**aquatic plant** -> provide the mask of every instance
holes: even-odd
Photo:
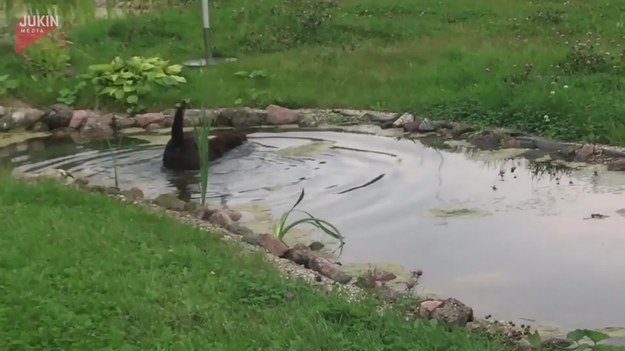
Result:
[[[212,119],[207,116],[205,108],[203,106],[201,110],[202,115],[197,126],[193,125],[199,151],[200,165],[200,180],[201,204],[205,205],[208,184],[209,152],[209,138],[212,126]]]
[[[113,171],[114,181],[115,187],[119,189],[118,169],[117,164],[117,160],[116,151],[118,151],[121,147],[122,143],[122,139],[121,138],[117,138],[117,146],[116,148],[114,147],[109,139],[106,139],[107,145],[108,143],[109,152],[111,156],[113,164]]]
[[[303,188],[300,195],[300,196],[293,206],[281,216],[274,226],[274,235],[282,240],[287,233],[293,228],[298,225],[308,223],[322,230],[326,234],[340,241],[342,246],[344,243],[344,238],[338,229],[333,225],[325,220],[314,217],[313,215],[306,211],[300,210],[295,210],[295,207],[303,200],[305,193]],[[288,217],[293,211],[298,211],[307,215],[308,217],[297,220],[287,226],[285,224]]]

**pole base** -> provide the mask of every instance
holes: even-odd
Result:
[[[217,57],[213,57],[207,60],[206,58],[191,60],[184,62],[184,65],[188,67],[202,67],[218,65],[218,64],[230,62],[235,62],[239,59],[235,58],[227,58]]]

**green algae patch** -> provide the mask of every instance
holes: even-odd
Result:
[[[620,209],[615,212],[621,216],[625,217],[625,208],[621,209]]]
[[[605,327],[607,328],[598,329],[598,331],[602,332],[608,335],[613,338],[625,338],[625,327]]]
[[[354,276],[362,276],[369,272],[373,272],[373,271],[393,273],[397,278],[386,282],[390,284],[396,284],[403,283],[411,279],[411,273],[402,265],[396,264],[389,262],[371,262],[369,263],[346,263],[342,264],[342,270]]]
[[[278,150],[277,153],[282,156],[309,156],[319,154],[328,150],[333,146],[333,143],[324,141],[315,141],[310,143],[302,145],[283,148]]]
[[[50,136],[51,134],[47,132],[29,132],[22,131],[18,132],[12,132],[0,134],[0,148],[19,143],[32,139]]]
[[[486,210],[474,208],[434,208],[426,211],[426,216],[430,217],[441,218],[473,218],[487,216],[493,214]]]

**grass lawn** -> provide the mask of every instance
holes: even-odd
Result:
[[[438,327],[407,322],[398,314],[377,315],[374,300],[351,305],[335,295],[326,296],[302,282],[285,279],[259,254],[245,254],[236,246],[207,233],[179,223],[169,217],[152,215],[145,210],[102,196],[93,195],[49,183],[25,186],[1,174],[0,208],[0,349],[5,350],[296,350],[418,350],[473,351],[506,350],[502,346],[463,331],[446,332]],[[284,298],[287,293],[293,294],[293,299]]]
[[[623,56],[625,41],[625,3],[605,0],[587,1],[467,0],[334,0],[217,0],[213,3],[212,22],[216,53],[238,57],[240,62],[200,70],[186,69],[182,72],[189,82],[178,90],[166,89],[148,94],[141,101],[151,109],[169,108],[182,98],[190,98],[195,105],[228,106],[239,104],[264,107],[271,102],[291,107],[345,107],[396,110],[493,126],[507,126],[567,140],[583,140],[625,144],[625,63]],[[186,6],[119,20],[92,20],[67,31],[74,45],[66,51],[75,74],[85,73],[88,65],[110,62],[117,54],[125,58],[132,55],[159,56],[177,63],[202,55],[201,17],[197,0]],[[62,89],[75,86],[77,77],[42,78],[41,72],[64,71],[61,49],[48,48],[44,51],[49,59],[37,69],[23,69],[23,55],[4,54],[0,58],[0,72],[7,72],[22,83],[13,95],[28,102],[44,105],[54,103]],[[79,94],[76,106],[93,108],[93,93],[87,89]],[[262,78],[241,78],[234,74],[241,70],[262,72],[269,76]],[[13,50],[11,41],[0,50],[8,52]],[[24,53],[37,57],[36,46]]]

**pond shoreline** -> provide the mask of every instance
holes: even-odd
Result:
[[[305,130],[332,129],[382,135],[392,137],[417,139],[434,147],[446,140],[464,141],[480,150],[511,149],[525,149],[519,156],[534,160],[574,162],[600,165],[611,171],[625,171],[625,151],[617,148],[592,144],[561,143],[523,133],[502,129],[481,130],[465,124],[430,120],[408,114],[358,110],[331,110],[313,109],[293,110],[271,104],[266,110],[247,108],[224,108],[206,110],[214,119],[214,125],[219,128]],[[120,189],[89,185],[78,178],[59,171],[39,176],[61,179],[92,191],[104,193],[157,210],[163,210],[180,220],[212,230],[218,227],[226,239],[240,241],[245,247],[264,250],[288,275],[302,277],[312,283],[321,282],[324,287],[339,286],[347,289],[351,297],[363,291],[354,284],[358,279],[346,275],[334,261],[319,255],[305,246],[288,247],[270,235],[260,236],[235,223],[236,214],[230,215],[219,210],[209,212],[194,205],[170,198],[144,200],[141,189]],[[32,137],[44,137],[69,138],[77,144],[114,137],[118,133],[155,132],[171,126],[173,110],[146,113],[134,116],[98,112],[89,110],[73,110],[65,105],[57,104],[45,109],[0,107],[0,147],[10,146]],[[510,339],[519,340],[522,335],[522,328],[509,323],[491,321],[474,317],[471,308],[454,299],[431,298],[417,301],[414,317],[438,319],[450,324],[504,332]],[[188,109],[184,125],[190,127],[201,117],[201,110]],[[551,339],[561,339],[565,335],[560,331],[550,330]]]
[[[206,109],[207,115],[212,116],[214,127],[244,129],[289,129],[305,130],[332,129],[421,140],[431,146],[448,140],[463,141],[480,150],[519,149],[526,150],[519,155],[530,160],[559,161],[604,165],[610,171],[625,171],[625,148],[601,144],[562,142],[504,128],[481,129],[467,124],[425,118],[407,113],[399,113],[368,110],[334,109],[292,109],[270,104],[266,109],[243,108],[228,108]],[[26,139],[31,132],[41,136],[69,138],[76,143],[84,143],[113,137],[115,133],[148,132],[170,127],[173,120],[173,109],[156,112],[149,112],[132,116],[118,113],[105,113],[92,110],[75,110],[63,104],[56,104],[44,109],[28,107],[0,107],[0,146],[11,144],[11,135],[21,134]],[[199,120],[202,113],[199,109],[187,109],[184,127],[190,127]]]

